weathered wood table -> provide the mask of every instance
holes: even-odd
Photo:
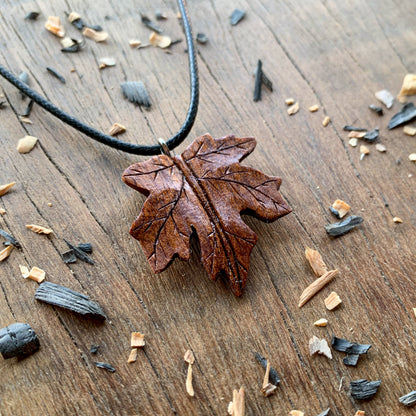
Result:
[[[415,71],[416,17],[414,0],[288,1],[189,1],[194,33],[205,32],[210,42],[197,46],[201,86],[200,111],[191,135],[176,153],[182,152],[192,139],[209,131],[215,138],[231,134],[256,137],[259,145],[244,163],[283,179],[281,192],[294,212],[269,225],[247,216],[246,222],[260,238],[252,253],[247,289],[241,298],[236,298],[222,281],[211,282],[199,261],[195,242],[190,262],[175,261],[167,271],[154,276],[137,241],[127,233],[146,198],[121,183],[123,169],[143,159],[108,148],[66,126],[35,105],[30,116],[31,124],[22,123],[19,118],[27,104],[16,89],[1,78],[0,85],[6,104],[0,111],[0,185],[16,181],[14,188],[0,199],[0,227],[15,236],[23,246],[0,264],[0,328],[16,322],[28,322],[40,337],[40,350],[24,360],[0,360],[0,415],[225,415],[234,389],[244,387],[246,394],[246,415],[286,415],[294,408],[314,416],[330,406],[333,415],[354,415],[359,408],[369,415],[406,415],[414,412],[399,403],[398,398],[415,389],[416,318],[411,308],[416,307],[415,277],[416,227],[415,191],[416,167],[407,157],[416,151],[416,138],[403,135],[402,127],[388,132],[388,119],[401,108],[398,102],[380,118],[367,107],[377,103],[373,93],[387,87],[396,96],[405,74]],[[157,48],[131,49],[128,40],[136,38],[146,44],[150,31],[140,23],[140,11],[154,19],[156,9],[167,13],[168,19],[159,23],[173,39],[183,39],[175,1],[107,2],[2,0],[0,4],[0,62],[16,74],[28,71],[31,86],[66,111],[104,132],[116,121],[126,126],[127,132],[119,138],[136,143],[155,144],[157,137],[171,137],[186,115],[189,93],[185,42],[170,47],[169,53]],[[87,294],[104,308],[109,319],[102,325],[34,300],[37,283],[21,278],[19,264],[46,270],[47,280]],[[47,16],[60,16],[70,36],[80,39],[81,33],[68,22],[64,12],[77,11],[88,23],[101,25],[109,34],[109,41],[99,44],[87,39],[85,49],[74,54],[62,54],[59,39],[43,28]],[[333,359],[309,355],[308,339],[315,335],[330,342],[332,335],[373,346],[354,368],[343,365],[344,354],[333,351]],[[306,246],[317,248],[330,268],[339,268],[339,276],[302,308],[297,307],[300,294],[315,278],[303,254]],[[323,226],[337,221],[327,208],[338,198],[350,203],[353,214],[364,217],[362,226],[335,240],[327,235]],[[359,147],[350,147],[344,123],[380,129],[380,141],[388,150],[381,154],[369,143],[370,154],[361,161]],[[143,80],[154,103],[148,112],[132,105],[121,94],[120,83],[126,80]],[[66,266],[59,254],[67,249],[64,238],[75,243],[91,241],[95,266],[80,262]],[[267,398],[260,394],[264,371],[254,358],[256,350],[269,360],[282,379],[274,395]],[[354,401],[348,393],[351,380],[383,380],[376,396],[368,402]],[[272,94],[264,89],[261,102],[253,103],[254,69],[259,58],[274,87]],[[127,364],[132,330],[146,334],[146,345],[135,364]],[[195,397],[188,396],[185,389],[187,366],[182,357],[187,349],[194,351],[196,362],[193,367]],[[40,139],[32,152],[22,155],[16,151],[17,140],[28,134]],[[335,290],[344,302],[335,311],[327,311],[322,300]],[[34,234],[24,226],[30,222],[54,229],[51,237]],[[230,26],[229,15],[237,7],[246,11],[246,16],[237,26]],[[290,96],[300,103],[299,113],[289,117],[285,100]],[[98,70],[101,57],[115,57],[117,66]],[[116,368],[115,374],[96,367],[94,361],[108,362]],[[64,85],[45,70],[49,65],[66,78]],[[30,10],[42,13],[36,21],[23,20]],[[312,325],[319,317],[330,321],[325,329]],[[89,353],[91,344],[100,345],[96,356]],[[326,115],[332,119],[326,128],[321,124]],[[320,105],[316,113],[307,111],[314,104]]]

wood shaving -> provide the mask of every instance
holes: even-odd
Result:
[[[52,33],[57,36],[63,38],[65,35],[65,30],[62,24],[61,23],[60,18],[56,16],[49,16],[47,21],[45,24],[45,28]]]
[[[38,139],[36,137],[30,136],[27,135],[19,140],[18,142],[17,149],[19,153],[27,153],[29,152],[33,149],[36,144]]]
[[[132,348],[127,362],[129,363],[133,363],[136,362],[138,353],[138,348]]]
[[[416,153],[411,153],[413,154],[410,154],[408,158],[409,158],[410,161],[416,162]],[[2,195],[1,192],[1,186],[0,189],[0,196]]]
[[[289,106],[294,104],[295,102],[296,101],[292,98],[289,98],[285,99],[286,106],[287,105]]]
[[[83,31],[82,34],[86,37],[91,39],[98,43],[98,42],[102,42],[107,40],[109,35],[108,34],[107,32],[102,31],[98,32],[90,28],[86,27]]]
[[[145,346],[145,341],[144,339],[145,335],[140,333],[141,332],[132,332],[131,335],[131,347],[134,348],[140,348]]]
[[[30,271],[28,277],[29,278],[39,283],[43,282],[45,280],[46,272],[39,268],[35,267],[33,267]]]
[[[19,117],[19,118],[22,123],[29,124],[33,124],[33,123],[29,118],[22,116]]]
[[[139,47],[140,46],[142,42],[140,40],[136,39],[133,39],[129,41],[129,43],[130,47],[135,48]]]
[[[312,249],[308,247],[305,250],[305,255],[316,276],[320,277],[321,276],[328,272],[328,271],[327,267],[323,261],[321,256],[318,251]]]
[[[326,327],[328,323],[327,319],[323,318],[320,319],[314,322],[314,325],[320,327]]]
[[[393,222],[397,223],[401,223],[403,222],[401,218],[399,217],[394,217],[393,220]]]
[[[27,279],[29,276],[29,270],[26,266],[22,265],[19,265],[20,271],[21,274],[24,279]]]
[[[310,112],[314,112],[318,111],[319,107],[318,105],[314,105],[310,107],[309,106],[309,110]]]
[[[304,412],[303,412],[299,410],[293,410],[289,412],[289,415],[294,416],[304,416]]]
[[[287,111],[289,115],[293,115],[297,113],[299,110],[299,104],[297,101],[296,103],[287,109]]]
[[[6,210],[5,210],[2,208],[0,208],[0,215],[5,215],[6,214]]]
[[[151,45],[164,49],[169,47],[170,46],[172,42],[170,37],[157,34],[156,32],[152,32],[149,37],[149,41]]]
[[[342,301],[336,292],[331,292],[331,293],[324,301],[325,305],[328,310],[333,310],[339,306],[342,302]]]
[[[382,153],[387,151],[387,150],[386,146],[381,143],[377,143],[375,147],[377,151],[378,151]]]
[[[341,200],[337,199],[332,205],[333,208],[338,212],[339,216],[340,220],[341,219],[349,212],[350,208],[350,206],[345,202]]]
[[[114,136],[124,133],[126,131],[126,127],[118,123],[114,123],[110,129],[109,131],[109,135]]]
[[[336,270],[331,270],[327,272],[323,275],[317,279],[303,291],[299,300],[298,308],[299,308],[306,304],[313,296],[317,293],[337,275],[339,269],[334,269]]]
[[[38,234],[43,234],[48,235],[54,232],[53,231],[53,230],[38,225],[32,224],[28,224],[27,223],[26,228]]]
[[[9,245],[4,249],[0,251],[0,262],[1,262],[8,258],[10,254],[13,249],[13,245]]]
[[[353,147],[356,147],[358,143],[358,139],[356,138],[351,138],[349,141],[349,145]]]
[[[15,184],[17,182],[13,182],[8,184],[2,185],[0,185],[0,196],[2,196],[6,194]]]
[[[325,128],[330,122],[331,121],[329,116],[327,116],[323,119],[322,124]]]
[[[186,382],[186,390],[188,394],[192,397],[194,396],[194,391],[192,383],[192,364],[189,363],[188,368]]]
[[[74,45],[74,42],[72,38],[68,37],[65,37],[60,41],[63,48],[65,48],[70,47]]]
[[[355,413],[355,415],[353,416],[365,416],[365,411],[359,410]]]
[[[326,340],[324,339],[320,339],[315,336],[313,336],[309,341],[309,345],[310,355],[318,354],[323,355],[330,359],[332,359],[332,354],[329,346]]]
[[[229,415],[234,416],[244,416],[245,414],[245,392],[243,387],[241,387],[239,391],[237,390],[233,390],[233,401],[229,403],[228,410]]]
[[[368,132],[362,131],[350,131],[348,135],[349,138],[363,138],[366,134]]]
[[[184,361],[190,364],[194,364],[195,360],[195,358],[193,352],[191,350],[187,350],[185,353],[184,357]]]
[[[269,362],[267,362],[267,364],[264,378],[262,387],[260,391],[266,397],[267,397],[273,394],[277,388],[277,386],[269,382],[269,378],[270,370],[271,367]]]
[[[399,93],[399,97],[402,96],[415,95],[416,93],[416,74],[407,74],[404,78],[403,83],[401,89]]]
[[[79,13],[75,12],[71,12],[68,16],[68,21],[71,23],[81,18],[81,15]]]
[[[370,151],[366,146],[362,145],[360,147],[360,160],[364,160],[363,159],[366,155],[370,154]]]
[[[404,134],[411,136],[415,136],[416,134],[416,128],[409,126],[404,126],[403,130]]]

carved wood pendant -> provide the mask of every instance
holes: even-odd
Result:
[[[236,296],[240,296],[246,284],[250,253],[257,240],[256,234],[241,220],[240,212],[248,213],[264,221],[272,221],[292,211],[278,192],[282,179],[268,176],[252,168],[243,166],[239,162],[252,152],[256,144],[255,138],[237,138],[231,135],[216,140],[207,134],[194,140],[180,156],[157,155],[144,162],[133,164],[123,174],[122,179],[128,185],[148,197],[145,202],[141,212],[131,227],[130,234],[139,241],[152,268],[155,273],[165,270],[176,256],[187,261],[190,256],[189,239],[194,229],[199,239],[201,254],[201,260],[211,279],[215,280],[221,272],[229,279],[231,289]]]

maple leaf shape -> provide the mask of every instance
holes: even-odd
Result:
[[[292,211],[278,192],[282,179],[268,176],[252,168],[242,166],[239,162],[253,151],[256,144],[255,138],[237,138],[231,135],[216,140],[207,134],[198,138],[179,156],[158,155],[144,162],[134,164],[124,171],[122,178],[125,183],[148,197],[143,206],[141,213],[133,223],[130,234],[139,241],[150,264],[155,273],[165,270],[176,256],[187,261],[190,256],[190,237],[194,229],[199,239],[202,262],[211,279],[215,280],[221,272],[229,279],[232,291],[237,296],[241,295],[246,284],[250,253],[257,240],[257,236],[241,219],[240,213],[247,213],[265,221],[272,221]]]

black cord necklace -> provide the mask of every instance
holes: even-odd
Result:
[[[257,170],[243,166],[239,163],[254,150],[256,143],[255,138],[237,138],[232,135],[214,140],[209,134],[196,138],[180,156],[171,156],[169,151],[178,146],[188,135],[196,118],[199,95],[197,65],[191,29],[184,0],[177,0],[182,18],[188,49],[191,91],[191,99],[186,119],[178,132],[165,142],[159,138],[159,145],[145,146],[122,142],[87,125],[67,114],[34,91],[0,65],[0,74],[35,102],[61,120],[97,141],[123,151],[139,155],[155,156],[143,162],[133,164],[123,173],[122,178],[127,185],[147,196],[141,212],[131,227],[130,234],[140,241],[144,252],[154,272],[158,273],[166,269],[176,256],[188,261],[191,253],[189,239],[195,230],[200,244],[201,260],[212,281],[221,275],[225,277],[235,295],[240,296],[246,284],[251,250],[256,243],[257,236],[241,219],[240,212],[249,213],[264,221],[270,222],[292,211],[278,192],[281,182],[279,178],[268,176]]]
[[[2,66],[0,64],[0,75],[2,76],[39,105],[59,119],[77,130],[98,141],[106,145],[128,153],[146,156],[156,155],[162,152],[161,145],[145,146],[121,141],[99,131],[66,113],[40,95]],[[188,51],[191,94],[190,103],[185,121],[177,133],[166,141],[166,145],[168,149],[172,150],[182,143],[189,133],[195,121],[198,109],[199,93],[199,88],[197,64],[192,32],[186,7],[184,0],[178,0],[178,4],[182,19]]]

